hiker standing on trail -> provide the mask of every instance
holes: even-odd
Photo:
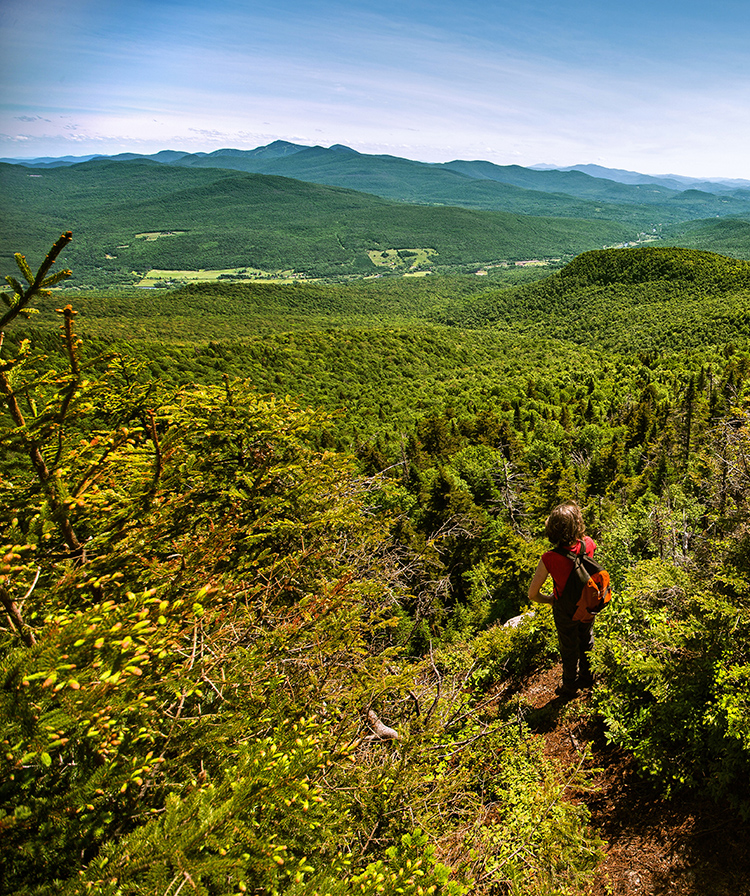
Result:
[[[560,599],[575,563],[566,554],[580,554],[582,548],[592,558],[596,547],[595,542],[585,534],[585,528],[580,508],[574,501],[557,506],[545,522],[545,533],[554,548],[542,555],[528,591],[528,598],[534,602],[552,604],[554,619],[558,635],[563,670],[562,683],[556,690],[557,694],[565,698],[575,697],[578,688],[588,688],[594,683],[589,663],[589,653],[594,646],[593,626],[594,620],[592,615],[589,621],[577,621],[562,607]],[[549,575],[553,581],[553,595],[541,595],[540,591]]]

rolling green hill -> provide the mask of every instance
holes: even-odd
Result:
[[[510,291],[490,291],[478,297],[469,297],[449,312],[448,322],[461,326],[513,326],[518,333],[543,335],[623,351],[684,350],[707,344],[720,344],[750,337],[750,262],[687,249],[646,247],[585,253],[550,278]]]
[[[750,259],[750,220],[735,219],[731,218],[719,219],[712,218],[707,220],[697,220],[666,228],[663,233],[663,239],[666,244],[709,251],[738,258]]]
[[[514,338],[529,344],[546,339],[621,352],[693,350],[735,342],[743,345],[750,337],[750,262],[688,249],[645,247],[584,252],[558,272],[532,282],[516,283],[510,278],[532,273],[527,269],[506,269],[506,281],[469,275],[359,280],[347,283],[275,283],[231,281],[190,284],[170,290],[90,291],[75,298],[84,335],[191,343],[225,340],[275,340],[273,334],[330,331],[331,347],[349,329],[370,330],[364,341],[385,339],[383,328],[437,326],[455,332],[457,340],[479,341],[478,330],[494,332],[504,345],[500,353],[513,352]],[[284,379],[303,391],[310,358],[297,358],[301,379],[286,369]],[[229,369],[242,376],[244,349],[234,348]],[[272,388],[274,371],[272,364],[263,387]],[[50,311],[41,314],[40,323],[55,315]],[[306,339],[294,336],[298,346]],[[330,370],[338,362],[328,359]]]
[[[60,230],[74,230],[74,240],[61,263],[75,269],[77,285],[135,284],[150,271],[222,271],[235,276],[297,272],[311,278],[438,270],[539,257],[572,256],[586,250],[631,239],[633,231],[613,222],[531,217],[448,207],[427,207],[392,202],[368,194],[277,177],[211,169],[176,168],[146,160],[125,161],[95,160],[78,165],[41,171],[6,164],[0,167],[7,210],[2,222],[2,241],[8,266],[10,252],[23,245],[27,252],[40,252]]]

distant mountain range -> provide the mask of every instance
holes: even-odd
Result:
[[[113,156],[71,157],[28,160],[0,160],[37,169],[70,166],[95,159],[118,161],[146,160],[169,166],[195,168],[216,168],[280,176],[330,186],[339,186],[403,202],[502,211],[521,214],[615,220],[643,229],[702,218],[750,215],[750,181],[709,181],[672,176],[656,177],[590,165],[563,169],[500,166],[490,162],[457,160],[445,163],[425,163],[388,155],[368,155],[338,144],[328,148],[278,141],[250,150],[222,149],[209,153],[189,153],[167,150],[150,155],[123,153]]]
[[[196,159],[216,160],[233,158],[239,161],[238,170],[248,170],[240,159],[274,159],[283,158],[307,150],[321,150],[323,147],[300,145],[280,140],[251,150],[222,149],[211,153],[192,153],[170,150],[164,150],[152,155],[125,153],[112,156],[98,155],[53,157],[30,159],[0,158],[0,162],[23,165],[29,167],[55,167],[72,165],[98,158],[107,158],[119,160],[131,160],[137,158],[145,158],[167,164],[193,164]],[[697,178],[674,174],[658,175],[648,175],[629,170],[609,168],[593,164],[582,164],[564,167],[540,164],[527,167],[531,171],[555,171],[566,172],[579,171],[592,177],[632,185],[656,185],[677,191],[692,189],[716,193],[750,189],[750,180],[719,178]],[[481,165],[491,165],[493,169],[512,171],[518,170],[518,166],[499,166],[492,163],[468,163],[457,161],[442,164],[449,168],[468,164]],[[345,152],[360,156],[365,155],[345,146],[336,143],[328,149],[333,152]],[[374,156],[373,158],[396,158],[388,156]],[[220,167],[234,167],[220,162]],[[495,177],[502,182],[505,178]]]
[[[75,237],[58,263],[75,271],[71,285],[101,286],[150,282],[177,282],[203,270],[206,276],[251,279],[258,276],[351,277],[464,270],[528,259],[569,258],[587,249],[628,242],[634,229],[617,221],[515,214],[443,205],[423,205],[391,200],[363,192],[283,177],[209,167],[180,167],[137,158],[129,160],[96,159],[70,166],[38,169],[0,163],[0,193],[5,199],[0,221],[0,273],[14,272],[13,252],[22,251],[32,258],[42,256],[62,230],[72,230]]]
[[[608,168],[593,164],[560,167],[549,165],[538,165],[530,166],[532,170],[580,171],[595,177],[607,179],[626,184],[657,184],[674,190],[695,189],[711,192],[720,192],[750,188],[750,180],[718,178],[696,178],[673,174],[659,175],[647,175],[629,170]]]
[[[5,201],[0,222],[0,256],[12,263],[12,251],[42,251],[64,229],[75,230],[69,263],[83,281],[92,284],[139,282],[147,271],[228,270],[296,271],[311,276],[356,276],[388,272],[460,269],[526,259],[568,258],[588,249],[654,240],[750,258],[750,181],[706,181],[670,176],[659,178],[590,165],[564,169],[501,166],[484,160],[424,163],[388,155],[368,155],[338,144],[327,148],[277,141],[251,150],[226,149],[194,154],[168,150],[149,155],[122,153],[114,156],[74,157],[0,161],[0,188]]]

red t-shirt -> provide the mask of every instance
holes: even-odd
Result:
[[[554,583],[554,595],[557,599],[563,591],[568,578],[573,568],[573,561],[553,551],[548,551],[543,554],[541,558]],[[586,552],[592,558],[597,544],[588,536],[584,536]],[[579,554],[581,542],[577,541],[575,545],[564,547],[568,551]]]

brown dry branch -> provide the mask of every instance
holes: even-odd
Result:
[[[7,614],[13,628],[15,628],[22,641],[27,647],[31,647],[36,644],[36,640],[32,630],[24,623],[18,604],[12,598],[8,592],[4,587],[0,586],[0,601]]]
[[[365,740],[370,742],[380,740],[387,740],[400,739],[397,731],[384,724],[373,709],[369,709],[367,715],[369,723],[374,733],[368,736]]]

